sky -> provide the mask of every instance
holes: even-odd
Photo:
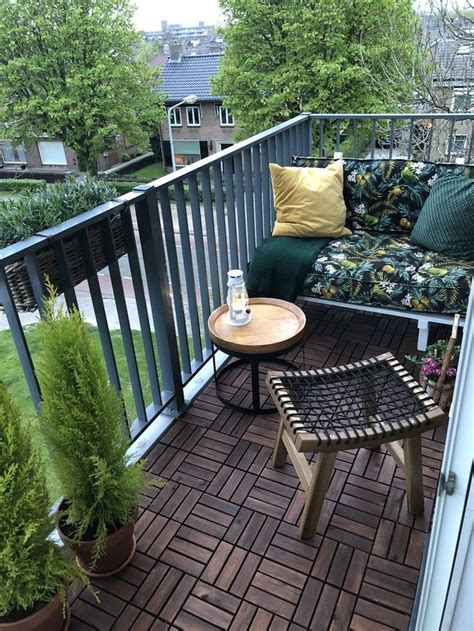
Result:
[[[138,30],[161,30],[161,20],[166,20],[170,23],[191,26],[197,25],[199,21],[203,21],[207,24],[215,24],[221,22],[218,4],[218,0],[174,0],[174,2],[164,2],[160,0],[132,0],[137,7],[135,18],[135,25]]]

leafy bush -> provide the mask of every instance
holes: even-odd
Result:
[[[6,178],[4,179],[0,179],[0,191],[17,191],[24,192],[44,190],[46,187],[46,180],[39,179],[37,180],[33,179],[21,178]]]
[[[124,431],[125,425],[122,402],[116,390],[109,384],[99,345],[89,332],[81,315],[77,309],[67,313],[62,307],[55,308],[55,293],[50,289],[50,294],[45,303],[45,316],[38,326],[39,343],[42,349],[38,361],[38,374],[42,392],[42,421],[47,441],[50,446],[50,457],[63,495],[67,502],[65,513],[66,523],[74,529],[73,538],[80,541],[87,534],[87,540],[95,539],[94,564],[103,553],[108,533],[131,521],[137,504],[137,493],[144,488],[141,463],[130,464],[127,455],[128,441]]]
[[[83,182],[78,182],[74,176],[70,176],[63,182],[54,183],[42,192],[35,195],[14,200],[8,200],[0,201],[0,248],[13,244],[93,208],[98,205],[117,196],[117,192],[113,185],[107,182],[87,176]]]
[[[27,432],[22,428],[18,411],[14,406],[3,383],[0,384],[0,621],[18,619],[30,614],[35,607],[46,603],[58,592],[64,600],[68,581],[80,575],[74,563],[64,557],[59,548],[48,539],[53,529],[53,523],[48,514],[50,506],[44,473],[37,456],[33,450]]]

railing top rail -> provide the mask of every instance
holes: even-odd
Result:
[[[3,265],[7,265],[16,261],[21,257],[25,256],[30,253],[46,246],[49,238],[35,234],[27,239],[0,249],[0,263]]]
[[[407,113],[403,114],[395,113],[359,114],[343,114],[339,113],[327,114],[308,113],[311,119],[324,120],[380,120],[384,119],[399,120],[422,120],[431,119],[454,120],[474,120],[474,113],[470,112],[461,112],[457,113]]]

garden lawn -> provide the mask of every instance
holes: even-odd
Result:
[[[9,330],[2,330],[0,334],[0,356],[2,360],[0,366],[0,378],[6,385],[21,414],[22,419],[31,429],[31,434],[34,445],[40,452],[44,461],[51,499],[55,500],[59,495],[58,486],[48,461],[48,453],[40,429],[40,423],[35,414],[24,375],[11,334]],[[116,359],[117,368],[122,386],[122,393],[128,418],[132,421],[136,416],[133,393],[129,378],[126,359],[120,332],[119,330],[111,331],[111,337]],[[151,403],[151,396],[145,361],[144,350],[140,331],[133,331],[134,345],[146,404]],[[25,326],[25,333],[32,357],[34,361],[39,349],[37,325]],[[98,338],[97,328],[89,325],[89,329]]]
[[[165,175],[165,171],[162,162],[156,162],[149,165],[131,173],[126,174],[130,176],[130,180],[140,180],[149,181],[160,178]]]

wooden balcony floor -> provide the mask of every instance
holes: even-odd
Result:
[[[425,537],[430,519],[444,443],[445,428],[423,434],[425,514],[414,519],[407,513],[403,475],[384,449],[340,452],[316,534],[311,540],[299,541],[297,526],[303,508],[303,495],[292,465],[276,470],[271,467],[271,451],[277,426],[277,418],[246,415],[225,408],[218,400],[212,383],[150,452],[147,461],[150,474],[170,480],[166,488],[151,491],[141,498],[141,512],[136,528],[138,540],[137,553],[128,567],[115,577],[94,582],[100,593],[100,605],[84,590],[73,600],[71,629],[159,630],[164,629],[300,630],[305,629],[370,631],[374,629],[407,629],[412,609]],[[402,361],[406,353],[416,352],[417,324],[406,320],[331,309],[306,303],[307,327],[305,345],[289,354],[305,368],[337,365],[390,350]],[[225,386],[236,402],[249,400],[250,381],[246,372],[233,374]],[[433,327],[432,337],[447,333],[446,327]]]

